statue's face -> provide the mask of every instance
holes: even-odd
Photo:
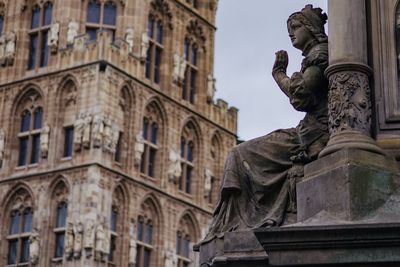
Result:
[[[298,49],[303,50],[308,43],[313,40],[313,37],[309,31],[299,20],[295,19],[291,19],[288,23],[288,28],[289,36],[291,40],[294,47]]]

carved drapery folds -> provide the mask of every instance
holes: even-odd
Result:
[[[0,65],[3,66],[12,66],[14,62],[16,49],[16,34],[12,31],[11,31],[0,36]]]
[[[339,72],[334,74],[330,77],[329,108],[329,124],[331,133],[334,134],[346,130],[358,130],[369,134],[371,127],[371,110],[370,93],[369,80],[367,75],[363,73],[354,71],[348,71],[344,72]]]

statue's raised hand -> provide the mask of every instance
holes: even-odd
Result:
[[[275,53],[276,57],[273,67],[273,74],[274,72],[283,71],[285,74],[287,69],[288,63],[289,61],[287,52],[283,50],[281,50]]]

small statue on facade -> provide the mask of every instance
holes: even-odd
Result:
[[[177,267],[178,261],[178,257],[176,253],[172,248],[172,246],[167,246],[164,251],[164,258],[165,260],[164,267]]]
[[[177,149],[175,145],[174,145],[170,151],[169,154],[169,162],[167,174],[168,174],[169,181],[176,183],[181,175],[182,174],[181,159],[180,151]]]
[[[106,151],[110,151],[110,149],[112,141],[112,122],[110,117],[108,116],[107,115],[104,119],[104,124],[103,143],[103,150]]]
[[[179,74],[179,78],[182,82],[185,78],[185,74],[187,65],[187,61],[186,61],[185,57],[181,57],[180,61]]]
[[[147,52],[149,48],[150,44],[150,39],[147,32],[143,32],[141,38],[141,49],[140,58],[143,62],[147,57]]]
[[[65,245],[64,247],[65,255],[68,260],[72,259],[73,255],[74,241],[74,226],[72,222],[68,222],[65,237]]]
[[[214,75],[209,74],[207,77],[207,101],[208,103],[212,103],[213,102],[216,90],[216,85],[215,87],[216,81],[216,79],[212,76]]]
[[[79,24],[77,22],[73,21],[72,21],[68,23],[67,40],[67,46],[72,46],[74,44],[74,40],[77,35],[78,37]]]
[[[92,122],[92,115],[88,113],[88,114],[85,115],[83,121],[84,121],[82,139],[82,144],[84,148],[89,149],[90,147],[91,126]]]
[[[173,81],[175,82],[179,82],[180,78],[180,64],[181,60],[180,56],[177,51],[176,51],[173,56]]]
[[[57,53],[58,48],[59,34],[60,24],[58,23],[53,23],[51,26],[49,33],[47,42],[48,46],[50,49],[51,53]]]
[[[5,33],[4,35],[3,33],[0,37],[0,65],[4,66],[6,63],[6,58],[5,54],[6,56],[5,50],[6,52],[6,44],[7,42]]]
[[[134,30],[132,28],[128,28],[126,31],[125,36],[125,41],[128,43],[129,47],[129,53],[132,53],[133,52],[134,40]]]
[[[104,127],[103,118],[100,114],[97,114],[93,116],[92,132],[93,147],[97,148],[101,147],[103,140]]]
[[[38,264],[39,260],[40,245],[40,241],[39,234],[38,230],[36,228],[34,229],[33,229],[32,233],[29,238],[29,256],[31,265],[35,265]]]
[[[213,176],[212,171],[208,168],[206,168],[205,171],[204,189],[204,197],[207,198],[210,196],[212,189],[212,182]]]
[[[111,140],[110,149],[110,153],[114,154],[115,153],[116,153],[117,148],[120,136],[120,132],[116,124],[115,123],[112,125]]]
[[[82,139],[85,125],[84,116],[85,116],[83,112],[81,112],[76,119],[74,123],[74,150],[76,151],[80,151],[82,146]]]
[[[14,61],[16,49],[16,34],[13,32],[9,32],[6,36],[6,43],[5,54],[6,64],[10,66],[11,64],[12,66]]]
[[[5,146],[5,133],[3,129],[0,129],[0,168],[2,167],[4,158]]]
[[[93,220],[89,219],[86,224],[84,240],[84,247],[86,255],[86,258],[90,258],[92,255],[92,251],[94,247],[95,237],[95,226]]]
[[[48,156],[49,147],[50,131],[50,126],[46,123],[45,123],[41,131],[40,140],[40,149],[41,157],[43,158],[47,158]]]
[[[129,267],[134,267],[136,266],[137,248],[137,243],[136,239],[132,236],[130,237],[129,252]]]
[[[100,261],[106,261],[110,250],[110,245],[109,234],[105,223],[99,223],[96,228],[95,252],[95,260]]]
[[[83,242],[83,224],[80,222],[79,221],[76,225],[76,226],[74,229],[74,239],[73,256],[76,260],[77,259],[81,257]]]
[[[143,134],[141,130],[136,136],[135,141],[134,149],[135,153],[134,155],[135,163],[136,166],[140,166],[142,157],[142,155],[144,152],[145,147],[144,142]]]
[[[319,8],[315,8],[311,5],[307,5],[302,10],[291,15],[287,22],[287,27],[292,44],[296,48],[302,51],[304,58],[299,72],[295,72],[290,78],[287,74],[288,56],[286,51],[277,51],[272,74],[279,87],[289,99],[292,106],[298,111],[305,112],[305,116],[296,128],[281,129],[264,136],[244,142],[234,148],[229,154],[226,161],[219,201],[213,215],[212,221],[205,242],[230,231],[261,227],[275,227],[295,221],[293,214],[294,204],[290,202],[295,200],[294,194],[296,183],[304,165],[318,158],[318,155],[326,145],[330,135],[328,129],[328,79],[323,75],[328,65],[328,39],[324,27],[328,16]]]

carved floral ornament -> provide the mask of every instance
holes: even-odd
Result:
[[[188,25],[187,27],[187,31],[189,35],[189,40],[191,41],[199,42],[204,49],[204,44],[206,40],[206,39],[203,28],[200,24],[198,20],[197,19],[195,20],[191,20]]]
[[[29,8],[27,7],[31,7],[38,6],[40,8],[41,8],[46,4],[50,2],[51,3],[53,3],[53,1],[49,0],[33,0],[35,1],[29,0],[23,0],[23,3],[21,5],[21,12],[23,12]]]
[[[151,8],[150,14],[156,18],[161,18],[161,20],[166,21],[167,24],[170,29],[173,29],[172,19],[173,19],[172,13],[169,4],[164,0],[155,0],[150,4]]]
[[[31,197],[29,193],[25,190],[23,189],[19,189],[14,196],[11,203],[11,209],[14,210],[20,210],[26,207],[31,207],[33,206],[33,202]]]
[[[60,182],[56,187],[54,193],[54,197],[57,203],[63,202],[67,202],[68,200],[68,196],[69,194],[68,189],[64,183],[62,182]]]

